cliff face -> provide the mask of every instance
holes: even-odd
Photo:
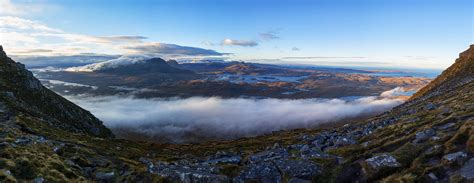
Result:
[[[0,45],[0,101],[13,111],[14,113],[28,115],[44,119],[45,123],[55,126],[67,131],[77,133],[83,133],[100,137],[113,137],[112,133],[104,126],[100,120],[95,117],[89,112],[72,103],[51,91],[43,86],[38,79],[36,79],[30,71],[26,70],[24,65],[16,62],[9,58]]]

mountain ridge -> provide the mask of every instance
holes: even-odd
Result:
[[[463,52],[459,54],[459,58],[456,59],[455,63],[442,72],[436,79],[431,82],[426,86],[413,95],[413,99],[420,97],[427,94],[433,90],[433,89],[442,87],[443,84],[449,84],[448,81],[457,82],[462,82],[460,83],[467,82],[473,80],[474,66],[474,44],[467,49]]]

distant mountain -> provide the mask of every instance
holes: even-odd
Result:
[[[178,62],[175,60],[170,60],[166,61],[167,64],[173,67],[178,68],[180,67]]]
[[[126,75],[132,75],[143,74],[154,73],[177,74],[194,74],[194,72],[192,71],[177,68],[170,65],[164,60],[160,58],[153,58],[146,60],[142,61],[131,64],[108,68],[109,67],[105,67],[99,70],[94,71],[96,72],[109,73],[115,74]]]
[[[113,59],[108,61],[97,63],[76,67],[67,68],[66,71],[73,72],[89,72],[108,73],[122,75],[132,75],[160,73],[167,74],[194,74],[194,72],[188,70],[180,69],[176,67],[171,66],[170,64],[178,64],[173,62],[168,63],[164,60],[160,58],[155,58],[147,59],[140,57],[119,57],[121,58]]]

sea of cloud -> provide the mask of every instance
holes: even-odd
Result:
[[[323,124],[380,113],[388,110],[402,103],[403,100],[395,98],[387,92],[382,96],[363,97],[355,99],[275,99],[271,98],[267,99],[234,98],[228,99],[212,97],[172,98],[150,99],[142,99],[131,97],[109,96],[66,96],[70,100],[91,112],[103,121],[105,125],[120,135],[124,132],[136,134],[151,139],[157,139],[175,143],[198,141],[205,139],[233,139],[242,137],[262,135],[279,130],[312,127]]]

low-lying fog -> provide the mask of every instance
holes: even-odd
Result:
[[[318,125],[382,112],[402,103],[402,100],[390,97],[396,93],[396,89],[385,93],[378,97],[365,97],[353,100],[333,99],[300,99],[296,100],[282,99],[250,99],[244,98],[224,99],[216,97],[197,97],[182,99],[177,98],[157,99],[139,99],[131,97],[107,96],[103,97],[73,96],[65,96],[70,100],[90,111],[99,118],[120,137],[132,137],[157,141],[178,143],[187,142],[194,142],[211,139],[232,139],[240,137],[262,135],[277,130],[311,127]]]

